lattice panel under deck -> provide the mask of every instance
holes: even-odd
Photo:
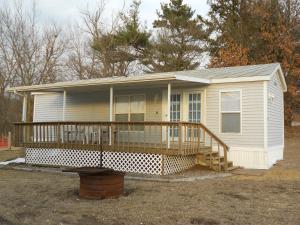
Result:
[[[161,169],[162,167],[162,155],[154,154],[135,153],[117,152],[104,152],[103,163],[104,167],[106,167],[114,169],[119,171],[139,173],[161,175],[162,173]]]
[[[135,153],[117,152],[103,152],[103,166],[105,167],[114,169],[119,171],[160,175],[165,175],[179,172],[192,167],[195,165],[195,156],[168,156],[156,154]],[[95,167],[100,165],[100,152],[96,151],[65,149],[54,149],[32,148],[26,148],[26,163],[31,164],[49,165],[60,166],[80,167],[84,166]]]
[[[69,149],[53,149],[33,148],[26,148],[26,163],[31,164],[51,165],[58,166],[81,167],[87,166],[90,167],[95,167],[100,165],[100,152],[94,151],[77,150]]]
[[[26,163],[31,164],[50,165],[59,166],[82,167],[84,166],[95,167],[100,165],[100,152],[96,151],[79,150],[67,149],[54,149],[32,148],[26,148]],[[105,167],[114,169],[119,171],[149,174],[162,175],[162,155],[154,154],[135,153],[117,152],[103,152],[103,166]]]
[[[164,164],[164,170],[163,175],[166,175],[176,173],[190,168],[196,165],[195,155],[183,156],[180,155],[176,156],[166,156],[165,154],[163,162]]]

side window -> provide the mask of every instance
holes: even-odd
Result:
[[[223,91],[225,92],[221,92],[220,96],[221,106],[220,117],[221,115],[221,132],[224,133],[240,133],[241,131],[241,101],[241,92],[239,91]]]

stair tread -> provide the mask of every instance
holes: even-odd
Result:
[[[225,162],[220,162],[220,166],[221,165],[225,165]],[[228,166],[228,164],[232,164],[232,161],[228,161],[227,164]],[[214,165],[218,165],[219,163],[219,162],[214,163],[216,164],[212,164]]]
[[[240,168],[239,166],[230,166],[232,167],[228,167],[227,170],[230,171]]]

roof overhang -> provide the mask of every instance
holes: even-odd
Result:
[[[47,84],[28,86],[13,87],[8,89],[8,92],[14,92],[17,94],[22,94],[22,92],[52,92],[69,90],[74,91],[81,91],[105,89],[112,86],[116,87],[141,88],[153,86],[163,86],[167,83],[172,82],[172,86],[196,85],[200,84],[202,85],[224,83],[244,82],[267,81],[271,80],[274,76],[274,75],[278,74],[280,79],[283,92],[287,92],[287,87],[283,72],[279,63],[269,75],[245,76],[235,77],[213,78],[212,79],[194,76],[190,76],[173,72],[150,74],[139,75],[126,77],[114,77],[94,79],[60,82],[51,84]]]
[[[281,67],[280,65],[280,63],[271,75],[272,76],[270,76],[272,80],[273,75],[274,77],[277,73],[279,74],[279,78],[281,82],[283,92],[287,92],[287,86],[285,78]]]
[[[280,63],[276,68],[270,75],[266,76],[253,76],[245,77],[227,78],[215,79],[211,79],[211,84],[226,83],[246,82],[263,81],[267,81],[271,80],[278,72],[283,92],[286,92],[287,90],[287,86],[282,69],[281,68]]]
[[[143,75],[127,77],[114,77],[108,78],[94,79],[74,81],[60,82],[51,84],[47,84],[27,86],[12,87],[7,90],[9,92],[16,92],[14,93],[23,92],[37,92],[58,91],[62,91],[65,89],[85,87],[97,87],[110,86],[119,85],[117,86],[127,85],[125,86],[131,85],[131,86],[143,84],[151,84],[163,82],[188,82],[205,84],[209,84],[211,80],[207,79],[199,78],[180,75],[161,75],[163,74],[155,75],[151,75]]]

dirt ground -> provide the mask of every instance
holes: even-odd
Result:
[[[168,183],[143,181],[126,180],[126,195],[118,199],[110,199],[101,201],[80,199],[78,195],[78,177],[50,173],[18,171],[5,168],[0,169],[0,225],[17,225],[21,224],[36,225],[78,225],[86,225],[103,224],[107,225],[154,224],[185,224],[208,225],[228,224],[237,225],[255,224],[272,225],[296,225],[300,223],[300,132],[292,135],[287,135],[284,160],[280,162],[269,171],[257,171],[237,170],[232,177],[221,178],[191,182]]]

